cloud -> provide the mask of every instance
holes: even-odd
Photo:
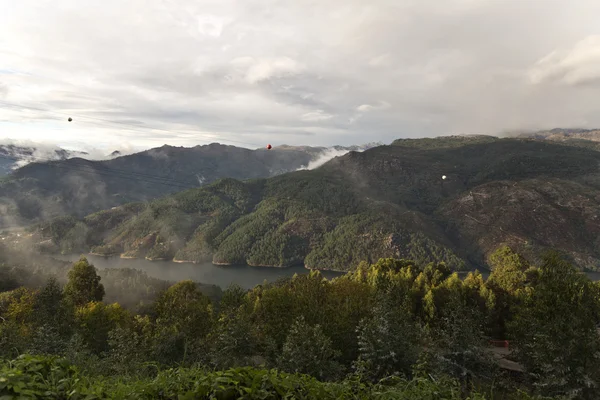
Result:
[[[385,53],[372,58],[369,61],[369,65],[375,67],[386,67],[390,66],[391,62],[391,60],[390,62],[391,57],[390,53]]]
[[[255,59],[251,57],[240,57],[232,60],[231,64],[237,71],[241,70],[244,80],[250,84],[254,84],[266,80],[274,78],[279,78],[287,76],[292,76],[299,73],[303,68],[298,62],[288,57],[281,57],[261,59]],[[227,79],[232,80],[236,78],[228,75]]]
[[[333,115],[327,113],[322,110],[314,110],[316,111],[311,111],[302,115],[302,120],[305,121],[321,121],[328,120],[334,117],[333,116]]]
[[[357,111],[362,112],[368,112],[370,111],[389,108],[391,105],[388,103],[384,101],[380,101],[379,103],[375,105],[367,104],[363,104],[357,107]]]
[[[62,151],[67,150],[66,158],[78,157],[93,160],[107,160],[115,157],[111,152],[118,151],[120,155],[132,154],[141,150],[139,147],[133,146],[127,143],[123,143],[113,146],[110,151],[90,145],[70,146],[47,140],[43,141],[35,141],[24,139],[20,139],[0,138],[0,147],[11,146],[15,147],[10,155],[11,157],[15,157],[15,167],[21,167],[35,161],[45,161],[61,159],[65,153]]]
[[[577,43],[573,48],[568,51],[555,50],[537,62],[530,72],[530,79],[533,84],[539,84],[549,82],[557,82],[575,86],[578,85],[595,84],[600,82],[600,35],[591,35]]]
[[[567,126],[600,127],[600,114],[597,109],[598,55],[597,22],[600,5],[596,0],[525,2],[489,0],[376,0],[371,3],[355,0],[277,2],[273,0],[134,0],[127,2],[104,0],[46,2],[24,0],[4,3],[0,19],[0,100],[31,108],[0,106],[0,131],[4,136],[40,140],[57,137],[62,144],[82,142],[104,149],[121,142],[146,147],[168,144],[190,146],[217,141],[251,147],[282,143],[327,146],[365,140],[388,142],[399,137],[432,136],[454,133],[494,133],[506,130]],[[74,118],[73,124],[63,123],[68,115]]]

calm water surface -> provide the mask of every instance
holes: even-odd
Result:
[[[89,262],[99,269],[112,268],[130,268],[145,271],[149,276],[170,281],[178,281],[190,279],[201,283],[212,284],[225,288],[232,284],[237,284],[244,288],[250,289],[265,281],[272,282],[283,277],[290,277],[296,274],[306,274],[310,271],[302,267],[276,268],[241,266],[217,266],[210,263],[199,264],[183,263],[177,263],[170,261],[150,261],[143,259],[124,259],[117,257],[105,257],[90,255],[86,255]],[[321,271],[322,275],[329,279],[342,275],[342,273],[327,271]],[[63,255],[57,258],[69,261],[76,261],[81,257],[77,255]]]
[[[178,281],[190,279],[201,283],[212,284],[225,288],[232,284],[237,284],[244,288],[249,289],[265,281],[272,282],[283,277],[290,277],[296,274],[306,274],[310,271],[302,267],[276,268],[241,266],[217,266],[210,263],[199,264],[183,263],[177,263],[170,261],[150,261],[143,259],[122,259],[118,257],[106,257],[86,255],[89,261],[99,269],[112,268],[130,268],[145,271],[149,276],[170,281]],[[322,275],[329,279],[342,275],[343,273],[328,271],[321,271]],[[589,272],[585,274],[592,280],[596,281],[600,280],[600,272]],[[62,255],[61,260],[75,261],[79,259],[80,255]],[[487,279],[489,271],[481,270],[482,278]],[[469,272],[459,272],[460,278],[465,278]]]

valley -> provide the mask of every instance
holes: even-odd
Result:
[[[393,145],[375,147],[362,152],[351,152],[326,163],[319,168],[242,181],[229,178],[218,180],[201,188],[187,190],[146,202],[134,202],[81,217],[73,216],[51,219],[30,228],[31,244],[39,250],[50,253],[84,253],[142,259],[215,264],[283,267],[302,266],[312,269],[342,271],[353,270],[361,261],[372,262],[388,257],[413,259],[422,265],[439,259],[458,272],[487,267],[487,256],[499,246],[505,244],[535,260],[547,249],[559,249],[581,270],[600,270],[599,238],[600,234],[600,153],[592,149],[533,139],[502,139],[490,137],[443,137],[434,139],[396,141]]]

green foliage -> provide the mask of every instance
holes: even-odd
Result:
[[[25,351],[28,343],[27,342],[26,331],[23,326],[16,322],[11,320],[3,320],[0,326],[0,358],[10,358],[15,357]]]
[[[100,354],[108,350],[108,338],[109,332],[118,327],[129,323],[131,318],[128,312],[122,308],[117,304],[106,305],[100,302],[91,302],[77,309],[75,316],[77,329],[77,333],[82,337],[87,347],[95,354]]]
[[[246,299],[247,291],[240,286],[236,284],[232,284],[224,291],[222,296],[218,305],[219,310],[222,314],[226,314],[237,311],[241,307],[246,304]]]
[[[29,358],[31,365],[40,363],[43,377],[14,378],[33,374],[29,366],[26,373],[8,362],[0,367],[0,383],[11,382],[0,389],[0,395],[16,396],[13,390],[39,390],[38,381],[52,375],[51,368],[66,368],[72,376],[61,382],[70,392],[62,398],[228,398],[242,392],[246,398],[413,398],[484,399],[483,392],[495,399],[528,399],[527,391],[546,395],[588,399],[596,396],[600,339],[595,328],[600,319],[600,287],[557,256],[548,256],[538,268],[509,248],[501,248],[493,257],[495,268],[487,282],[477,271],[462,280],[443,261],[421,265],[406,259],[385,258],[371,264],[362,262],[355,271],[329,281],[318,270],[245,290],[234,285],[225,291],[220,302],[210,300],[195,282],[184,281],[164,288],[152,303],[139,308],[137,315],[117,305],[94,301],[76,306],[53,278],[37,289],[22,287],[0,294],[0,358],[11,359],[25,353],[51,356]],[[505,332],[514,340],[505,352],[490,352],[487,333]],[[123,291],[145,277],[130,271],[111,271],[106,282],[123,282]],[[48,383],[47,393],[57,394],[57,383]],[[61,356],[77,367],[77,371],[63,361],[54,361],[53,356]],[[98,278],[89,263],[79,261],[92,276]],[[249,368],[274,368],[301,375]],[[524,370],[525,381],[509,376]]]
[[[515,339],[517,357],[527,370],[529,377],[542,394],[554,396],[561,395],[568,398],[587,399],[596,398],[599,389],[600,357],[600,337],[597,330],[600,300],[597,287],[576,271],[574,267],[566,262],[557,253],[547,253],[540,268],[539,281],[518,309],[516,318],[510,326]]]
[[[265,363],[263,358],[259,356],[264,347],[261,345],[259,333],[256,325],[252,323],[251,316],[241,305],[238,309],[233,309],[226,307],[219,318],[209,340],[211,344],[210,356],[211,364],[220,369]]]
[[[420,329],[412,319],[412,315],[401,308],[392,308],[384,302],[376,306],[372,317],[362,320],[357,330],[359,349],[359,355],[355,365],[356,372],[365,379],[375,382],[390,376],[400,376],[409,377],[413,366],[417,361],[420,349]]]
[[[257,242],[277,227],[278,224],[282,222],[282,216],[280,212],[267,206],[263,206],[260,210],[239,219],[215,239],[220,242],[218,251],[215,254],[213,260],[217,263],[222,263],[244,265],[248,256]]]
[[[336,359],[339,355],[333,348],[331,339],[326,336],[319,325],[309,326],[302,316],[295,320],[290,329],[282,350],[282,352],[278,360],[278,364],[281,369],[288,372],[308,374],[322,380],[328,380],[340,375],[340,366]]]
[[[97,275],[95,266],[89,264],[84,256],[79,261],[74,264],[68,275],[68,281],[64,289],[64,297],[75,306],[82,306],[90,302],[102,300],[105,294],[104,287],[100,282],[101,278]]]
[[[108,351],[105,358],[106,364],[112,374],[123,376],[140,376],[150,373],[146,367],[146,361],[152,357],[152,346],[151,323],[148,317],[143,317],[138,316],[128,325],[118,325],[108,333]]]
[[[37,327],[32,336],[30,345],[27,350],[28,353],[33,354],[56,355],[64,355],[67,349],[68,342],[65,338],[64,334],[60,331],[58,326],[54,322],[49,324],[44,324]]]
[[[385,385],[365,385],[349,381],[330,383],[324,383],[306,375],[290,374],[273,370],[254,369],[249,367],[210,372],[199,369],[190,369],[180,368],[161,371],[153,378],[118,380],[104,379],[83,374],[63,359],[24,356],[3,365],[0,371],[0,394],[8,399],[24,398],[57,399],[112,399],[116,400],[157,399],[308,399],[332,400],[337,399],[363,400],[370,399],[393,399],[404,400],[415,399],[458,400],[462,398],[455,383],[451,381],[433,381],[429,379],[419,378],[412,381],[399,381]],[[473,400],[485,400],[484,396],[474,392],[469,398]],[[529,397],[521,396],[523,400]]]
[[[188,356],[188,351],[193,355],[195,346],[203,347],[199,341],[203,340],[210,331],[212,323],[212,309],[209,298],[201,293],[196,284],[189,280],[177,283],[158,296],[154,305],[154,310],[156,314],[156,327],[162,337],[166,339],[163,343],[168,346],[161,348],[162,358],[171,361],[180,359],[186,363]]]
[[[63,293],[55,277],[51,276],[48,280],[45,286],[36,294],[35,301],[32,312],[33,314],[34,323],[39,326],[48,325],[48,329],[56,329],[59,334],[65,335],[70,331],[73,318],[72,308],[64,300]]]
[[[183,333],[191,337],[200,336],[205,336],[208,332],[210,328],[210,300],[204,295],[200,291],[195,283],[189,280],[180,282],[170,287],[157,298],[155,304],[155,309],[158,321],[166,326],[170,326]]]
[[[420,233],[412,233],[405,230],[399,222],[382,215],[375,215],[370,213],[353,215],[342,219],[334,230],[324,235],[322,243],[306,256],[306,264],[314,268],[340,270],[345,271],[354,269],[359,261],[375,262],[381,258],[394,257],[407,258],[422,264],[434,261],[446,261],[453,269],[462,270],[465,266],[465,262],[458,257],[448,248],[439,244]]]
[[[512,321],[514,312],[523,297],[536,279],[538,273],[537,269],[521,256],[508,247],[504,246],[495,251],[490,257],[490,263],[493,269],[487,282],[487,286],[493,296],[493,306],[490,307],[490,315],[493,320],[493,325],[498,328],[492,333],[497,337],[506,337],[506,325]]]
[[[0,397],[7,399],[24,399],[28,398],[43,399],[62,399],[71,398],[72,391],[77,382],[75,378],[77,371],[65,359],[33,357],[28,355],[23,355],[8,363],[2,366],[0,370]]]
[[[470,307],[457,297],[451,299],[444,309],[438,322],[430,332],[429,355],[433,354],[429,368],[434,372],[442,376],[450,376],[457,379],[469,385],[474,379],[488,381],[492,381],[496,370],[496,366],[486,346],[483,322],[483,317],[477,310]]]
[[[118,206],[80,219],[65,216],[41,224],[30,240],[33,246],[52,252],[93,251],[100,254],[125,254],[132,257],[200,262],[213,261],[220,264],[245,264],[274,266],[305,265],[321,269],[352,270],[362,261],[375,262],[381,257],[409,258],[420,264],[442,260],[454,270],[468,269],[471,263],[487,263],[486,257],[500,241],[510,243],[533,258],[544,248],[558,246],[584,267],[594,269],[600,266],[596,231],[591,220],[592,210],[598,208],[598,152],[566,144],[535,140],[503,139],[480,135],[398,140],[391,146],[381,146],[362,152],[351,152],[311,171],[299,171],[270,178],[243,182],[233,179],[223,179],[207,185],[157,199],[172,190],[158,185],[141,188],[134,182],[127,186],[109,179],[107,193],[126,193],[123,197],[107,196],[93,189],[95,180],[85,183],[77,195],[44,165],[28,166],[0,188],[19,198],[16,207],[31,215],[40,215],[44,204],[33,197],[59,192],[51,204],[80,205],[71,211],[79,217],[85,209]],[[153,164],[152,170],[161,170],[168,164],[167,175],[196,185],[199,168],[217,169],[209,181],[229,170],[231,177],[257,178],[273,174],[266,166],[288,151],[263,153],[217,146],[198,149],[175,149],[168,147],[155,150],[161,157],[144,154],[129,158],[138,171]],[[121,205],[126,197],[149,202]],[[185,162],[170,158],[180,152],[188,157]],[[222,154],[239,154],[232,163]],[[64,197],[67,192],[77,199],[71,201]],[[53,209],[42,214],[55,215],[58,211]],[[125,158],[108,162],[129,163]],[[175,172],[183,170],[185,179]]]

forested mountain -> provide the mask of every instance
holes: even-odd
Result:
[[[259,266],[285,266],[299,264],[318,269],[352,270],[362,259],[373,262],[382,257],[410,258],[422,263],[440,259],[456,270],[486,265],[486,257],[497,244],[506,243],[533,259],[546,248],[555,248],[564,252],[579,268],[600,269],[600,172],[600,151],[537,140],[505,139],[479,136],[397,141],[392,145],[376,147],[363,152],[351,152],[311,171],[299,171],[270,178],[242,181],[224,179],[203,188],[188,190],[147,203],[137,202],[89,215],[83,219],[63,218],[42,224],[33,230],[30,239],[42,250],[67,252],[91,250],[96,253],[196,262],[209,261],[219,264],[247,264]]]
[[[327,281],[316,271],[245,290],[231,285],[217,300],[205,296],[196,283],[187,280],[163,287],[146,306],[134,311],[108,298],[109,288],[121,281],[130,288],[142,288],[147,279],[132,283],[130,273],[106,279],[84,257],[73,264],[63,285],[52,278],[33,287],[18,286],[28,279],[13,270],[16,287],[0,290],[0,394],[3,398],[78,399],[374,399],[488,400],[596,399],[600,383],[600,337],[596,328],[600,320],[600,287],[555,253],[549,251],[537,264],[504,246],[489,256],[494,269],[486,280],[477,272],[470,272],[463,281],[443,263],[419,264],[410,260],[382,259],[373,264],[363,263],[355,271]]]
[[[265,178],[304,167],[321,157],[332,158],[335,154],[329,155],[330,149],[322,147],[308,147],[280,146],[268,151],[261,149],[255,150],[213,143],[192,148],[165,146],[133,154],[102,161],[93,161],[82,158],[73,158],[50,162],[31,163],[15,171],[9,176],[0,181],[0,227],[20,225],[61,215],[82,215],[134,201],[146,201],[157,197],[210,183],[220,178],[230,177],[237,179]],[[332,149],[340,152],[369,148],[376,144],[368,144],[363,146],[342,147],[337,146]]]

